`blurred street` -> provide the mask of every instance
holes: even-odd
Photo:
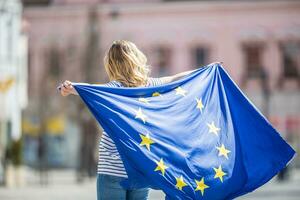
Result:
[[[5,188],[0,188],[0,199],[3,200],[50,200],[71,200],[75,199],[82,200],[92,200],[96,199],[96,178],[86,179],[84,183],[80,184],[76,184],[76,177],[74,171],[68,170],[64,170],[62,171],[53,171],[49,172],[49,186],[40,186],[38,174],[31,171],[27,175],[28,184],[25,187],[9,189]],[[267,184],[256,191],[238,199],[245,200],[298,200],[300,195],[299,186],[300,188],[300,170],[292,170],[289,181],[280,183],[275,179],[271,181]],[[164,196],[163,192],[151,190],[149,200],[163,200]]]
[[[121,127],[125,130],[132,116],[129,111],[117,112],[114,107],[129,108],[112,102],[112,109],[105,109],[116,112],[124,121],[119,122],[108,114],[108,119],[96,121],[81,98],[76,96],[76,89],[67,98],[61,83],[69,80],[73,83],[89,83],[102,84],[116,81],[125,86],[136,87],[147,81],[146,77],[153,77],[163,82],[167,79],[174,80],[191,70],[198,69],[215,62],[221,62],[229,76],[255,107],[249,111],[258,110],[272,127],[298,153],[289,164],[290,170],[282,170],[279,176],[250,194],[236,199],[241,200],[300,200],[300,9],[300,0],[108,0],[0,0],[0,200],[96,200],[96,181],[95,174],[99,170],[120,172],[119,147],[115,149],[113,140],[106,146],[102,136],[104,124]],[[199,92],[200,100],[196,98],[202,117],[208,120],[215,114],[221,123],[220,128],[215,120],[209,126],[208,132],[217,133],[223,124],[229,127],[249,126],[253,127],[253,131],[240,131],[235,128],[230,131],[227,127],[226,137],[216,138],[220,147],[208,142],[212,148],[219,150],[218,160],[221,155],[229,160],[227,154],[232,152],[232,160],[248,159],[250,168],[264,164],[252,160],[258,158],[262,161],[267,161],[267,154],[263,154],[251,152],[252,158],[234,150],[253,148],[264,152],[259,145],[237,142],[235,134],[245,134],[263,147],[270,147],[270,154],[274,155],[274,162],[265,162],[276,167],[277,149],[280,155],[287,156],[281,147],[272,146],[278,142],[266,138],[270,135],[265,129],[260,130],[251,113],[243,118],[240,111],[235,115],[231,113],[231,104],[226,101],[227,87],[221,87],[213,92]],[[171,116],[163,116],[156,126],[147,126],[147,145],[141,135],[144,130],[131,126],[142,138],[138,147],[150,149],[150,144],[154,142],[148,136],[148,132],[155,135],[157,130],[167,129],[185,133],[183,140],[178,140],[161,131],[153,137],[159,139],[160,133],[164,133],[166,147],[159,150],[163,153],[147,152],[158,158],[164,155],[177,159],[173,146],[183,146],[191,149],[201,156],[208,155],[198,149],[207,140],[204,136],[192,138],[188,130],[179,131],[176,126],[182,122],[190,128],[198,127],[191,122],[192,111],[186,119],[177,108],[182,108],[176,104],[176,110],[166,112]],[[216,112],[212,112],[208,105],[212,102],[205,97],[206,93],[215,98],[220,96],[218,103],[211,103],[217,107],[224,101],[228,103]],[[122,40],[135,44],[116,50],[116,56],[109,56],[110,49]],[[151,190],[149,200],[163,200],[164,196],[163,192]],[[182,153],[181,158],[195,163],[192,157],[188,158]],[[166,126],[164,119],[172,122],[175,126]],[[237,123],[234,118],[244,119],[246,123]],[[222,181],[221,164],[218,178]],[[196,90],[204,85],[195,83]],[[207,115],[201,112],[203,108],[208,110]],[[158,169],[161,173],[168,164]],[[150,109],[147,104],[147,109],[155,112],[160,109]],[[127,53],[127,49],[131,49],[132,57]],[[156,91],[152,96],[160,95],[160,91]],[[255,137],[248,132],[262,135]],[[173,107],[173,103],[161,110]],[[178,118],[178,122],[172,118],[172,114]],[[226,190],[234,189],[231,184]],[[200,168],[206,171],[201,162]],[[178,168],[183,169],[179,161]],[[145,163],[139,167],[149,166]],[[224,98],[219,95],[223,91]],[[279,182],[278,177],[285,180]],[[242,176],[236,176],[240,181]],[[128,140],[129,143],[137,140]]]

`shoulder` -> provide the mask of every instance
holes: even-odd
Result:
[[[164,84],[163,83],[161,79],[162,78],[157,78],[149,77],[148,80],[148,86],[156,86]]]
[[[162,79],[160,78],[158,78],[148,77],[147,84],[147,86],[155,86],[162,85],[163,83]],[[106,84],[102,84],[105,86],[110,87],[123,87],[122,83],[118,81],[114,80],[109,82],[107,82]]]
[[[114,80],[112,81],[110,81],[102,85],[109,87],[120,87],[123,85],[119,82]]]

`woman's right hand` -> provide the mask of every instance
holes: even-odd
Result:
[[[63,82],[60,86],[60,91],[62,96],[67,96],[71,94],[77,94],[77,93],[72,85],[73,84],[69,81],[67,80]]]

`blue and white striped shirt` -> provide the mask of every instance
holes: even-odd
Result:
[[[124,166],[114,142],[104,130],[99,144],[99,159],[98,163],[97,172],[99,174],[104,174],[122,177],[127,177],[127,174],[125,170]],[[162,83],[161,79],[157,78],[150,78],[149,77],[147,86],[154,86],[161,85]],[[114,87],[123,87],[123,86],[120,82],[116,81],[111,81],[107,83],[106,82],[105,86]]]

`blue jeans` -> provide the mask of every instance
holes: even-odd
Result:
[[[97,200],[147,200],[148,198],[149,188],[145,188],[133,190],[129,190],[123,189],[120,183],[124,178],[120,177],[102,174],[97,174]]]

